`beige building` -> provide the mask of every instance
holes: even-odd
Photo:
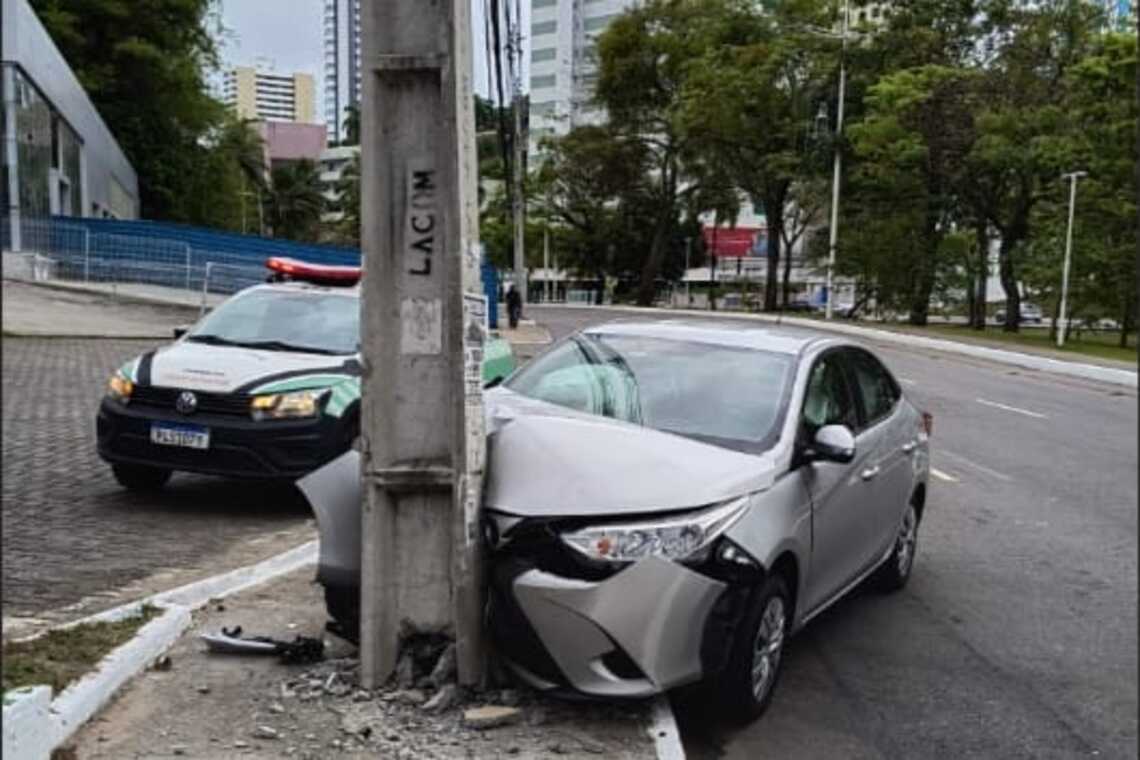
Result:
[[[224,103],[234,108],[240,118],[270,121],[283,121],[307,124],[315,123],[315,87],[312,75],[303,73],[283,74],[240,66],[227,71],[224,78],[222,98]]]

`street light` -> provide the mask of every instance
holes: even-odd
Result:
[[[849,16],[848,0],[843,1],[843,25],[836,129],[835,134],[833,182],[831,205],[829,239],[829,251],[826,278],[826,296],[825,319],[831,320],[833,309],[833,282],[837,244],[839,196],[840,192],[841,159],[840,140],[842,136],[846,78],[845,56],[848,36]]]
[[[1057,344],[1059,348],[1064,347],[1068,286],[1071,260],[1071,251],[1077,180],[1088,175],[1086,171],[1076,171],[1062,175],[1062,179],[1070,180],[1070,194],[1066,243],[1063,267],[1061,297],[1059,316],[1060,323],[1057,336]]]

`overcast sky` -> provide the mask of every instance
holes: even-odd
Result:
[[[226,65],[252,65],[259,62],[270,63],[280,72],[298,71],[312,74],[316,80],[317,94],[316,111],[323,115],[323,57],[322,36],[323,0],[220,0],[223,22],[227,30],[222,47],[222,59]],[[472,8],[474,82],[477,93],[487,94],[487,71],[484,34],[483,0],[470,0]],[[528,28],[530,0],[521,0],[524,30]]]

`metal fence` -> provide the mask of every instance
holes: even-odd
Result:
[[[97,231],[82,223],[53,219],[34,218],[21,220],[21,253],[38,256],[37,261],[47,260],[49,274],[42,278],[94,284],[129,285],[199,294],[204,305],[208,294],[227,295],[266,280],[265,255],[252,251],[226,251],[197,246],[183,240]],[[8,249],[10,231],[5,220],[0,223],[0,238]]]

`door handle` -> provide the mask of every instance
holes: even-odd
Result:
[[[868,481],[872,479],[878,475],[880,471],[880,467],[877,465],[864,469],[861,473],[861,477],[864,481]]]
[[[909,441],[901,446],[903,453],[910,454],[916,448],[917,444],[913,441]]]

